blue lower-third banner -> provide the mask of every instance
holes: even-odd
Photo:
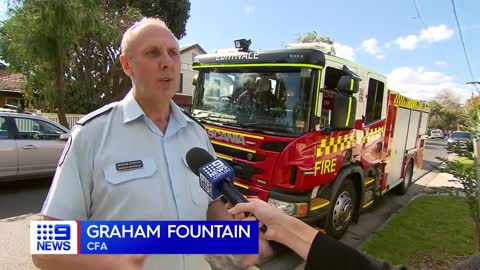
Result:
[[[32,254],[259,254],[259,230],[257,221],[76,221],[32,221],[30,228],[30,248]]]

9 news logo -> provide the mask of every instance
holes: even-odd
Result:
[[[31,221],[30,226],[30,248],[31,254],[77,254],[77,245],[78,241],[77,230],[77,223],[74,221]]]
[[[223,162],[218,159],[206,165],[202,168],[208,176],[209,177],[213,179],[221,178],[223,175],[228,173],[231,171],[229,167]]]

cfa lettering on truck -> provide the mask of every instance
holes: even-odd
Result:
[[[228,162],[235,170],[235,185],[245,196],[256,196],[281,209],[288,214],[321,225],[331,236],[340,237],[363,210],[369,207],[391,189],[404,194],[410,185],[413,172],[422,166],[429,111],[425,103],[408,98],[388,89],[387,76],[331,54],[332,48],[330,44],[318,43],[290,45],[287,49],[254,51],[249,49],[250,40],[236,40],[237,51],[196,56],[193,67],[199,74],[194,80],[195,88],[191,114],[204,125],[218,157]]]

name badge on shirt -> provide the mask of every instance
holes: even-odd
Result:
[[[142,160],[136,160],[134,161],[130,161],[118,163],[115,164],[117,170],[120,171],[124,171],[138,169],[143,167],[143,163]]]

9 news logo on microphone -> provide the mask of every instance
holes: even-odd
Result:
[[[229,164],[224,161],[220,159],[216,159],[199,168],[200,185],[204,190],[211,198],[215,199],[222,195],[219,191],[218,187],[222,181],[225,181],[225,179],[229,179],[233,183],[235,173],[233,168]]]
[[[77,254],[78,248],[78,228],[77,222],[73,221],[32,221],[30,224],[30,254]]]

